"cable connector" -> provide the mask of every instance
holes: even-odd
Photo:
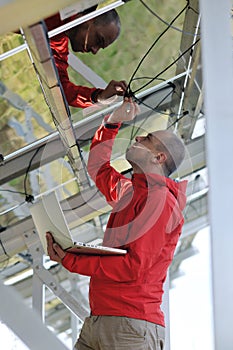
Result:
[[[137,102],[137,100],[135,96],[133,91],[129,88],[125,91],[124,96],[124,98],[130,98],[135,102]]]
[[[176,87],[176,86],[173,82],[169,81],[171,82],[168,82],[168,85],[172,87],[174,91]]]
[[[0,233],[4,232],[7,228],[7,227],[0,225]]]
[[[133,93],[129,86],[128,86],[124,94],[124,97],[129,97],[127,98],[133,97],[134,94]]]
[[[4,165],[5,161],[4,157],[1,153],[0,155],[0,166]]]
[[[32,203],[34,200],[34,196],[33,195],[29,195],[27,194],[25,198],[25,201],[29,203]]]

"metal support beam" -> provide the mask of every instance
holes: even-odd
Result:
[[[15,291],[12,287],[4,286],[0,280],[0,293],[1,297],[4,302],[1,303],[0,314],[0,318],[28,347],[30,349],[37,350],[46,349],[67,350],[67,347],[59,341],[57,337],[50,332],[42,323],[40,319],[37,314],[27,307],[25,305],[23,301],[20,297]]]
[[[75,26],[85,22],[104,13],[116,8],[124,4],[126,2],[124,1],[118,0],[113,3],[100,8],[90,13],[78,18],[63,25],[50,31],[49,33],[49,37],[52,37],[74,27]],[[92,5],[93,5],[99,2],[99,3],[102,1],[94,1]],[[82,8],[84,9],[90,7],[92,7],[86,5]],[[82,2],[85,4],[86,0]],[[62,11],[59,12],[63,15]],[[80,12],[82,11],[78,11],[76,13]]]
[[[210,197],[209,204],[211,235],[213,306],[214,334],[214,349],[219,350],[231,350],[233,342],[232,322],[233,306],[232,300],[233,290],[232,268],[233,264],[233,256],[232,252],[233,242],[232,228],[233,226],[232,203],[233,193],[232,178],[233,168],[232,164],[233,142],[232,134],[233,132],[233,110],[232,103],[233,81],[231,18],[231,2],[228,0],[200,0],[202,16],[202,41],[203,63],[203,72],[205,88],[205,107],[207,119],[207,161],[209,172]]]
[[[67,154],[67,150],[60,137],[57,131],[43,138],[4,157],[5,161],[3,165],[0,165],[0,185],[8,182],[13,179],[25,174],[29,163],[32,159],[30,170],[33,170],[58,158],[62,158]],[[79,140],[92,138],[96,130],[101,123],[105,115],[110,113],[121,104],[121,101],[92,115],[73,125],[75,133],[75,138]],[[143,98],[149,96],[154,99],[154,104],[159,103],[160,101],[164,101],[160,106],[161,109],[170,102],[170,98],[166,97],[171,88],[167,83],[163,83],[136,96],[139,98]],[[144,115],[149,109],[142,106],[141,113],[138,117],[139,120],[143,119]],[[79,142],[81,148],[85,143]],[[174,77],[173,81],[178,79],[181,77]],[[33,157],[39,147],[39,150],[34,158]]]
[[[102,213],[106,213],[110,211],[111,207],[107,205],[104,197],[97,191],[95,187],[89,189],[71,197],[61,202],[61,205],[65,215],[66,219],[71,230],[99,215]],[[34,224],[30,215],[28,217],[14,224],[1,233],[1,239],[5,252],[0,249],[0,262],[5,260],[9,257],[21,252],[27,248],[23,236],[24,235],[34,230]],[[191,231],[192,235],[199,228],[205,227],[208,223],[206,216],[207,212],[206,207],[207,200],[205,195],[190,203],[186,215],[189,221],[185,223],[183,230],[182,237],[183,238],[187,237]],[[79,236],[75,236],[76,240],[87,242],[96,239],[96,232],[93,230],[89,230],[83,234],[80,231]],[[190,204],[201,208],[198,212]],[[192,226],[192,221],[197,219],[199,220],[196,220]],[[185,228],[187,224],[188,229]],[[8,253],[8,256],[4,253]]]
[[[71,321],[72,339],[72,346],[73,348],[77,340],[78,334],[78,318],[73,314],[71,314]],[[71,287],[71,291],[74,292],[72,293],[77,292],[77,280],[76,275],[72,274],[71,278],[69,279],[70,281]]]
[[[0,186],[16,178],[25,174],[31,159],[33,159],[31,166],[31,170],[38,168],[43,165],[47,164],[58,158],[62,158],[66,155],[66,151],[65,147],[60,138],[58,132],[54,132],[54,133],[44,138],[37,141],[30,145],[24,147],[19,150],[14,152],[9,155],[5,156],[5,161],[3,165],[0,165]],[[39,149],[39,151],[36,150]]]
[[[103,2],[99,0],[54,0],[50,1],[42,0],[34,0],[32,5],[31,0],[3,0],[0,5],[1,9],[0,14],[0,20],[1,24],[0,33],[1,34],[7,33],[18,29],[21,27],[27,26],[36,23],[42,19],[54,14],[58,12],[58,11],[78,2],[80,11],[82,11],[95,4]]]
[[[33,257],[33,266],[32,287],[32,300],[33,304],[32,305],[34,310],[38,312],[38,313],[41,317],[42,322],[44,323],[45,319],[45,310],[44,306],[45,300],[45,286],[42,280],[41,280],[36,272],[37,266],[43,266],[44,264],[44,256],[42,253],[42,249],[37,248],[39,249],[37,254],[38,255]]]
[[[164,350],[170,350],[170,313],[169,294],[169,290],[170,280],[169,273],[167,273],[166,281],[165,282],[163,287],[164,289],[163,299],[161,307],[164,313],[165,317],[165,326],[166,324],[165,333],[165,346]]]
[[[25,175],[28,165],[32,158],[30,170],[36,169],[43,165],[50,163],[50,162],[59,158],[63,158],[66,154],[66,150],[59,136],[59,132],[55,132],[48,136],[5,157],[5,161],[4,165],[0,166],[0,186],[20,176]],[[193,140],[187,144],[187,154],[184,162],[180,167],[178,176],[181,177],[185,176],[190,173],[190,169],[194,171],[205,167],[205,139],[204,136]],[[103,113],[90,120],[88,119],[76,124],[75,127],[77,137],[84,138],[88,138],[93,136],[94,132],[100,124],[105,114]],[[38,148],[40,148],[35,157],[33,157]]]
[[[44,285],[45,285],[53,292],[55,296],[61,300],[68,309],[82,321],[88,316],[89,312],[86,308],[79,304],[77,300],[61,286],[54,276],[47,270],[45,268],[40,262],[43,251],[41,244],[38,240],[38,236],[33,232],[24,234],[30,253],[34,260],[38,262],[34,269],[34,272]]]
[[[34,64],[39,81],[46,100],[52,115],[54,122],[66,149],[67,155],[74,173],[79,181],[82,188],[90,186],[90,181],[86,170],[86,166],[79,145],[76,141],[76,136],[72,121],[69,107],[62,87],[48,39],[46,26],[44,22],[40,22],[23,29],[24,37],[28,45],[29,56]]]
[[[83,63],[81,59],[80,59],[71,52],[70,51],[68,58],[68,62],[69,66],[73,68],[75,71],[82,75],[82,77],[90,83],[95,87],[106,89],[107,83],[96,73],[89,67],[85,64]]]

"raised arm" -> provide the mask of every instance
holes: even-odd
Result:
[[[111,115],[105,117],[104,121],[100,127],[96,132],[94,138],[93,138],[87,165],[89,173],[96,185],[105,196],[110,205],[114,206],[114,204],[119,200],[119,193],[123,193],[122,190],[127,188],[131,183],[131,181],[115,170],[110,164],[112,149],[114,141],[122,122],[132,120],[138,111],[138,106],[132,100],[126,99],[121,106],[116,109]]]
[[[123,96],[127,86],[126,82],[124,80],[120,81],[111,80],[105,89],[94,88],[96,87],[91,88],[86,86],[77,85],[70,81],[68,73],[68,41],[67,37],[60,35],[50,40],[50,44],[60,80],[68,103],[71,106],[81,108],[85,108],[93,105],[93,103],[99,103],[106,104],[111,102],[118,96]]]

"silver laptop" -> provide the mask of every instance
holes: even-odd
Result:
[[[128,253],[126,250],[87,243],[79,242],[74,242],[63,212],[59,201],[57,197],[56,192],[52,192],[47,195],[44,195],[41,199],[30,206],[30,210],[34,223],[42,244],[45,254],[48,255],[47,250],[47,245],[45,233],[49,231],[53,235],[54,239],[64,250],[77,254],[109,255],[120,255]]]

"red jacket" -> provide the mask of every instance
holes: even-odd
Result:
[[[92,88],[81,86],[75,85],[74,83],[70,82],[67,70],[68,66],[68,61],[69,47],[68,49],[69,40],[68,36],[64,32],[55,36],[50,39],[50,44],[54,58],[56,66],[57,67],[60,79],[67,101],[70,106],[84,108],[88,107],[92,105],[91,96],[92,92],[96,90],[96,88]],[[48,31],[58,27],[64,24],[66,22],[60,20],[60,14],[55,15],[50,17],[45,20]],[[69,21],[75,19],[73,16]]]
[[[172,260],[175,248],[180,235],[183,222],[182,210],[186,201],[185,193],[187,182],[185,181],[179,183],[159,175],[151,174],[134,174],[131,180],[125,177],[112,168],[110,164],[112,145],[118,129],[108,129],[102,125],[96,133],[92,143],[88,164],[89,173],[113,209],[108,222],[103,244],[110,246],[126,248],[129,252],[124,256],[80,256],[67,253],[62,263],[69,271],[91,276],[89,296],[92,315],[107,315],[124,316],[146,320],[164,326],[164,316],[160,308],[163,292],[163,286],[168,268]]]

